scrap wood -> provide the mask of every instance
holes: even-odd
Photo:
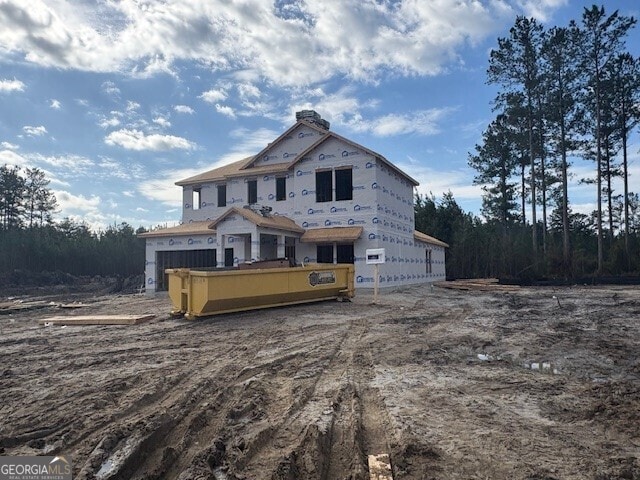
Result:
[[[493,291],[512,292],[519,291],[520,286],[514,285],[505,285],[499,284],[497,279],[460,279],[462,280],[457,280],[441,282],[437,282],[433,285],[443,288],[469,291],[473,290],[482,291]]]
[[[70,303],[68,304],[57,304],[58,308],[67,309],[72,309],[86,307],[90,306],[89,304],[79,303]]]
[[[74,316],[64,317],[62,316],[50,317],[39,320],[39,324],[52,325],[135,325],[155,318],[155,315],[88,315],[86,316]]]
[[[370,480],[393,480],[392,470],[391,468],[389,454],[378,454],[376,455],[368,455],[368,464],[369,470]]]
[[[44,301],[31,301],[27,302],[21,301],[14,301],[12,302],[6,302],[0,303],[0,313],[10,313],[23,310],[37,309],[42,308],[50,307],[52,305],[48,302]]]

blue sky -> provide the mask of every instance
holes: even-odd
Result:
[[[467,165],[467,158],[493,116],[490,103],[496,90],[485,83],[488,55],[498,36],[505,36],[518,14],[536,17],[547,26],[566,25],[569,19],[580,19],[583,7],[594,3],[574,0],[243,0],[179,0],[164,2],[149,0],[103,0],[88,2],[0,0],[0,164],[39,167],[47,173],[60,207],[56,216],[83,220],[96,229],[124,221],[134,226],[175,225],[181,214],[181,193],[173,182],[255,153],[294,123],[296,110],[313,108],[330,121],[334,131],[376,151],[420,181],[419,193],[432,192],[438,197],[450,189],[464,210],[479,212],[481,189],[472,185],[474,173]],[[578,177],[591,171],[593,165],[576,159],[576,176],[570,188],[575,210],[587,212],[594,208],[595,188],[576,184]],[[606,0],[606,12],[640,16],[640,5],[636,0]],[[640,144],[636,135],[632,143],[632,190],[640,190]],[[640,54],[640,33],[637,26],[628,39],[628,49],[636,56]]]

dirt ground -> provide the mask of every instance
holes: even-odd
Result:
[[[66,295],[62,300],[80,300],[91,305],[66,314],[49,307],[0,315],[0,455],[72,454],[75,479],[217,479],[221,480],[368,479],[367,454],[389,453],[395,479],[640,479],[640,287],[521,288],[515,291],[460,291],[420,286],[385,292],[374,306],[371,293],[359,293],[353,302],[326,302],[221,316],[192,322],[168,318],[168,297]],[[85,315],[94,314],[158,314],[152,322],[133,326],[40,326],[37,320],[50,315]]]

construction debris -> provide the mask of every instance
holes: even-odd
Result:
[[[504,285],[500,284],[498,279],[492,278],[487,279],[461,279],[452,281],[438,282],[434,283],[436,287],[467,291],[488,291],[511,292],[516,292],[520,290],[520,287],[515,285]]]
[[[393,480],[392,470],[391,468],[389,454],[379,454],[377,455],[368,455],[368,464],[369,468],[370,480]]]
[[[142,323],[155,318],[155,315],[144,315],[140,316],[132,315],[91,315],[89,316],[63,317],[62,316],[50,317],[39,320],[39,324],[47,326],[54,325],[134,325]]]
[[[16,300],[14,301],[4,302],[0,303],[0,314],[7,314],[20,311],[27,310],[45,308],[52,306],[49,302],[43,301],[28,301]]]

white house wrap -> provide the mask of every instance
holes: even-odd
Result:
[[[177,267],[227,267],[260,260],[287,258],[298,263],[355,263],[356,287],[373,287],[373,266],[365,263],[365,249],[385,248],[386,263],[378,266],[380,287],[429,282],[445,279],[445,243],[415,230],[414,215],[414,188],[418,183],[382,156],[329,130],[329,124],[311,110],[297,113],[297,122],[255,156],[176,182],[184,188],[182,225],[141,234],[146,240],[146,288],[148,292],[167,289],[163,269]]]

